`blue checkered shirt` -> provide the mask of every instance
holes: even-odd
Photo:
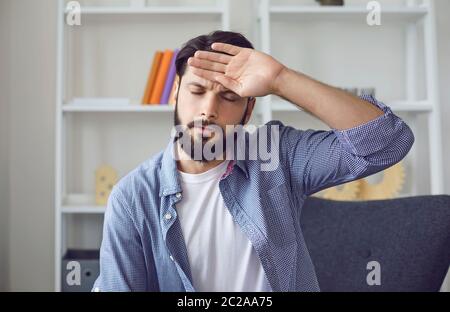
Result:
[[[225,204],[235,221],[250,240],[260,260],[268,281],[273,291],[320,291],[314,267],[307,249],[300,224],[301,210],[306,197],[323,189],[368,176],[391,166],[403,159],[413,145],[414,136],[407,124],[392,112],[389,107],[369,96],[363,98],[382,109],[384,114],[369,122],[347,130],[300,130],[284,125],[279,121],[271,121],[265,125],[279,125],[279,165],[274,171],[262,171],[259,160],[232,160],[232,171],[220,180],[219,187]],[[174,142],[170,141],[166,149],[144,162],[117,183],[109,198],[104,220],[103,237],[100,253],[100,274],[92,289],[103,291],[195,291],[190,268],[187,251],[175,204],[183,198],[183,191],[180,186],[176,162],[172,155]]]

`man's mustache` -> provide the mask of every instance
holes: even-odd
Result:
[[[186,126],[190,129],[194,127],[194,126],[198,126],[205,127],[211,125],[217,125],[213,122],[208,121],[210,120],[205,120],[201,119],[203,120],[196,120],[189,122]]]

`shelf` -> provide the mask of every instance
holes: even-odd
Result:
[[[222,14],[224,10],[220,7],[216,6],[172,6],[155,6],[151,7],[149,6],[140,8],[130,7],[112,7],[105,6],[103,7],[81,7],[81,14],[94,15],[109,15],[132,14],[196,14]]]
[[[134,104],[136,105],[63,105],[63,112],[120,112],[150,112],[155,113],[174,112],[174,106],[165,104],[157,105],[140,105]]]
[[[432,106],[429,102],[425,101],[418,101],[414,102],[408,101],[392,101],[390,102],[385,102],[385,104],[391,108],[395,112],[404,112],[421,113],[432,112]],[[272,101],[271,107],[273,112],[285,112],[304,111],[293,104],[285,101],[280,100]]]
[[[299,20],[319,20],[323,21],[338,20],[361,20],[365,21],[366,17],[369,12],[366,7],[352,6],[331,7],[311,6],[302,6],[295,5],[291,6],[270,6],[270,14],[275,17],[279,17],[283,19],[283,21],[290,17]],[[394,21],[409,22],[418,21],[428,13],[428,8],[419,6],[415,7],[387,7],[383,6],[381,10],[381,21]]]
[[[61,209],[62,213],[67,214],[102,214],[106,211],[106,206],[62,206]]]
[[[118,7],[109,6],[101,7],[81,7],[81,18],[82,24],[84,23],[89,24],[99,22],[122,21],[129,21],[147,23],[147,22],[156,23],[161,23],[169,19],[174,23],[185,22],[191,20],[214,21],[218,21],[225,15],[225,9],[217,6],[196,6],[157,6],[151,7],[149,6],[140,8],[138,7]],[[63,14],[67,17],[67,12]],[[184,16],[185,17],[180,19],[180,16]]]
[[[105,212],[107,206],[99,205],[95,205],[95,196],[87,194],[70,194],[64,197],[63,203],[61,207],[61,212],[67,214],[101,214]]]

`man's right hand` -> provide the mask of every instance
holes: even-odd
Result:
[[[194,56],[188,59],[188,65],[192,66],[193,73],[199,76],[221,84],[226,88],[234,92],[242,97],[251,97],[263,96],[275,93],[279,76],[286,69],[284,65],[280,63],[271,56],[259,51],[253,49],[240,47],[224,43],[213,43],[212,47],[215,51],[227,53],[229,55],[207,51],[197,51]]]

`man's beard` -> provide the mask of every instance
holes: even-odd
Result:
[[[208,162],[218,158],[226,154],[227,139],[233,139],[235,144],[237,139],[237,134],[235,131],[233,137],[227,138],[227,132],[223,129],[219,133],[216,131],[214,131],[214,137],[201,137],[201,158],[195,157],[193,156],[199,156],[195,152],[194,144],[198,144],[193,137],[190,132],[194,131],[194,121],[190,121],[185,127],[186,127],[185,131],[178,133],[174,138],[174,143],[176,143],[182,136],[186,135],[188,136],[187,140],[190,140],[191,144],[185,145],[187,144],[179,144],[185,153],[193,160],[203,162]],[[216,156],[212,159],[208,158],[204,155],[204,148],[207,143],[211,139],[218,140],[222,140],[222,155],[217,155],[215,150],[216,144],[212,143],[211,152]],[[175,106],[174,119],[174,127],[182,125],[178,115],[178,95],[177,97]],[[219,126],[206,120],[203,120],[195,122],[195,126],[200,126],[205,127],[209,125]],[[244,125],[248,109],[248,102],[244,114],[239,123],[242,127]],[[217,138],[218,134],[222,137]]]

